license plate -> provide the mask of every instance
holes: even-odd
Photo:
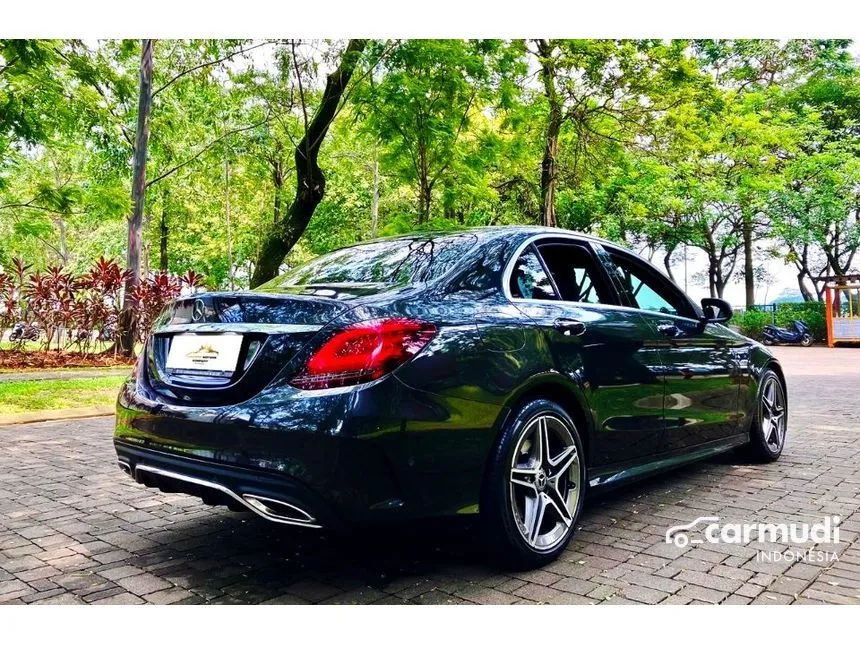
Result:
[[[242,342],[242,336],[238,334],[180,334],[173,337],[168,354],[166,365],[168,369],[183,371],[225,373],[232,374],[236,369]]]

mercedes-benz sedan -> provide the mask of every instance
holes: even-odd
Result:
[[[416,234],[364,243],[324,255],[250,292],[200,294],[176,300],[159,317],[133,374],[119,394],[115,441],[120,467],[140,483],[253,512],[268,520],[307,529],[478,514],[493,544],[513,566],[537,566],[557,556],[570,540],[587,490],[625,482],[745,444],[763,460],[776,460],[784,447],[787,419],[787,393],[780,365],[765,348],[725,327],[732,311],[724,300],[706,299],[698,307],[663,274],[631,252],[606,241],[560,230],[530,227],[499,227],[452,233]]]

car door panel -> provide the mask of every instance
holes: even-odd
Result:
[[[655,342],[659,345],[665,384],[664,414],[665,430],[659,452],[683,451],[737,434],[739,423],[739,367],[736,354],[737,336],[720,325],[702,323],[697,309],[677,287],[655,269],[629,253],[613,248],[608,253],[617,269],[614,277],[628,303],[637,307],[644,321],[650,326]]]
[[[661,353],[666,384],[665,395],[665,431],[660,452],[673,452],[732,436],[738,432],[738,364],[729,344],[734,344],[731,333],[725,333],[719,325],[702,326],[698,321],[676,318],[668,318],[663,314],[641,312],[656,330],[670,324],[678,329],[677,335],[668,337],[661,334]]]
[[[657,452],[663,429],[663,380],[660,347],[642,338],[648,331],[636,312],[596,305],[577,306],[572,303],[553,303],[524,302],[516,304],[524,315],[541,327],[555,368],[562,376],[573,381],[583,389],[593,420],[594,434],[591,452],[594,467],[637,459]],[[585,325],[582,334],[566,334],[554,325],[560,319],[575,320]]]

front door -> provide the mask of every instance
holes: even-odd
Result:
[[[636,306],[652,330],[652,336],[660,346],[666,386],[664,410],[665,432],[660,452],[684,451],[701,444],[729,437],[739,432],[739,368],[735,350],[740,341],[723,326],[716,324],[702,325],[697,311],[688,298],[669,280],[652,267],[632,254],[618,250],[606,249],[617,268],[616,275],[631,306]]]

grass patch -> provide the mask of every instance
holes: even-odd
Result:
[[[115,403],[120,387],[128,376],[122,375],[65,380],[20,381],[0,382],[0,414],[11,414],[41,410],[56,410],[104,406],[110,406]]]

